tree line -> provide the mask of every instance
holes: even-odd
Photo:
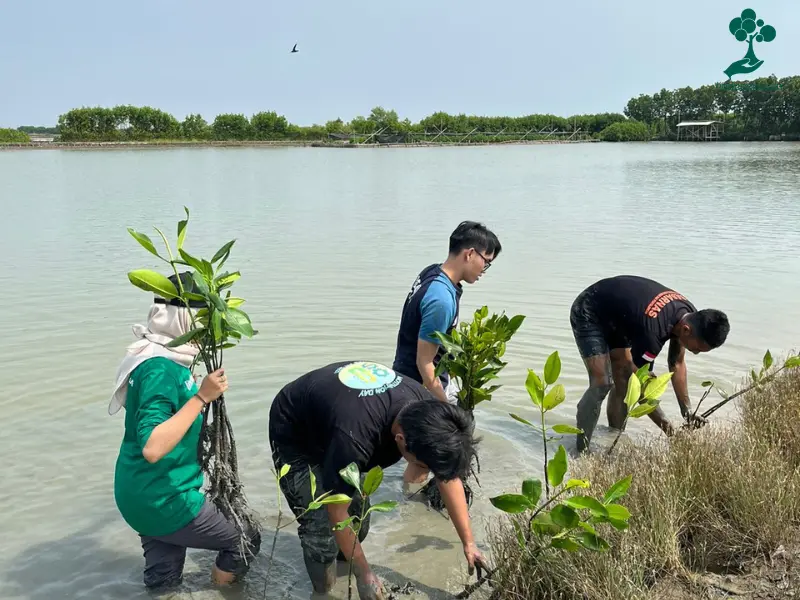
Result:
[[[780,78],[771,76],[744,82],[729,82],[692,88],[686,87],[673,90],[664,89],[652,95],[643,94],[629,101],[624,111],[628,118],[647,124],[653,137],[674,139],[676,124],[681,121],[702,120],[717,120],[723,123],[722,139],[733,140],[764,140],[777,136],[792,140],[800,140],[800,76]]]
[[[17,129],[22,133],[59,133],[62,141],[145,141],[152,140],[243,141],[260,140],[315,141],[333,138],[372,141],[410,142],[435,140],[440,142],[530,140],[578,134],[607,141],[634,141],[654,139],[674,139],[678,122],[689,120],[718,120],[723,122],[723,140],[761,140],[776,136],[786,139],[800,139],[800,75],[779,79],[773,76],[746,82],[733,82],[660,91],[651,95],[642,94],[628,102],[623,112],[566,116],[535,114],[519,117],[494,117],[436,112],[413,124],[409,119],[400,119],[396,111],[377,106],[366,116],[357,116],[347,122],[339,118],[321,125],[301,126],[289,122],[286,117],[273,111],[260,112],[248,117],[243,114],[219,114],[210,124],[200,114],[190,114],[180,121],[170,114],[155,108],[130,106],[75,108],[60,116],[56,128],[25,126]]]

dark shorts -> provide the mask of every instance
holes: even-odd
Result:
[[[281,480],[280,486],[287,503],[297,518],[312,501],[309,471],[314,473],[317,483],[316,496],[325,492],[320,464],[312,464],[299,453],[290,447],[271,442],[273,462],[277,473],[283,464],[290,464],[290,471]],[[298,535],[305,558],[316,563],[329,564],[335,562],[339,550],[333,534],[333,525],[329,521],[327,508],[323,507],[309,512],[298,520]],[[356,493],[349,507],[349,515],[360,515],[362,503],[360,498]],[[359,533],[359,540],[363,542],[369,531],[370,516],[366,517]],[[367,499],[365,508],[369,510],[369,500]]]
[[[608,354],[610,350],[631,347],[630,340],[621,332],[617,330],[609,323],[602,323],[595,310],[592,291],[590,287],[580,294],[573,302],[570,313],[570,321],[574,337],[580,353],[581,357],[585,359],[594,356]]]
[[[241,553],[241,537],[235,525],[226,519],[213,503],[206,500],[198,515],[185,527],[170,535],[154,537],[148,536],[140,536],[145,558],[144,583],[149,588],[157,588],[170,587],[181,583],[187,548],[217,550],[216,566],[222,571],[236,574],[238,579],[246,574],[254,557],[260,550],[261,535],[256,531],[249,536],[250,550],[246,560]]]

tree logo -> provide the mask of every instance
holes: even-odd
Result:
[[[732,63],[724,72],[728,77],[729,82],[733,75],[751,73],[758,69],[764,62],[755,55],[753,42],[772,42],[776,36],[776,29],[770,25],[765,25],[764,19],[758,19],[755,11],[749,8],[742,11],[741,16],[733,19],[729,25],[730,33],[740,42],[748,42],[748,50],[743,58]]]

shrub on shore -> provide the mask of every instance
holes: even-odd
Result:
[[[8,129],[0,128],[0,144],[5,143],[29,143],[31,140],[27,133],[13,129]]]
[[[615,142],[642,141],[647,141],[651,139],[651,135],[647,125],[637,121],[627,121],[623,122],[617,122],[610,125],[601,131],[599,135],[600,139],[604,141]]]
[[[800,532],[800,433],[796,427],[800,413],[800,369],[786,372],[767,385],[743,395],[741,409],[734,422],[727,425],[712,424],[696,432],[682,431],[670,440],[660,438],[644,445],[622,444],[610,458],[602,452],[574,461],[572,476],[591,480],[600,490],[626,473],[634,476],[625,503],[632,515],[629,530],[610,535],[611,549],[605,553],[546,551],[533,560],[520,549],[509,517],[497,523],[490,534],[495,563],[506,565],[497,575],[493,598],[551,598],[583,600],[652,599],[651,589],[658,580],[670,576],[684,577],[693,571],[735,572],[786,543],[795,542]]]

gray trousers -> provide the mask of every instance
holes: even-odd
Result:
[[[253,532],[249,537],[252,555],[245,561],[241,554],[240,534],[233,523],[229,522],[213,504],[206,500],[198,515],[185,527],[170,535],[154,537],[148,536],[140,536],[145,560],[144,583],[147,588],[159,588],[170,587],[181,583],[187,548],[214,550],[218,551],[215,565],[222,571],[236,574],[237,579],[245,575],[255,555],[259,553],[261,540],[259,532]]]

